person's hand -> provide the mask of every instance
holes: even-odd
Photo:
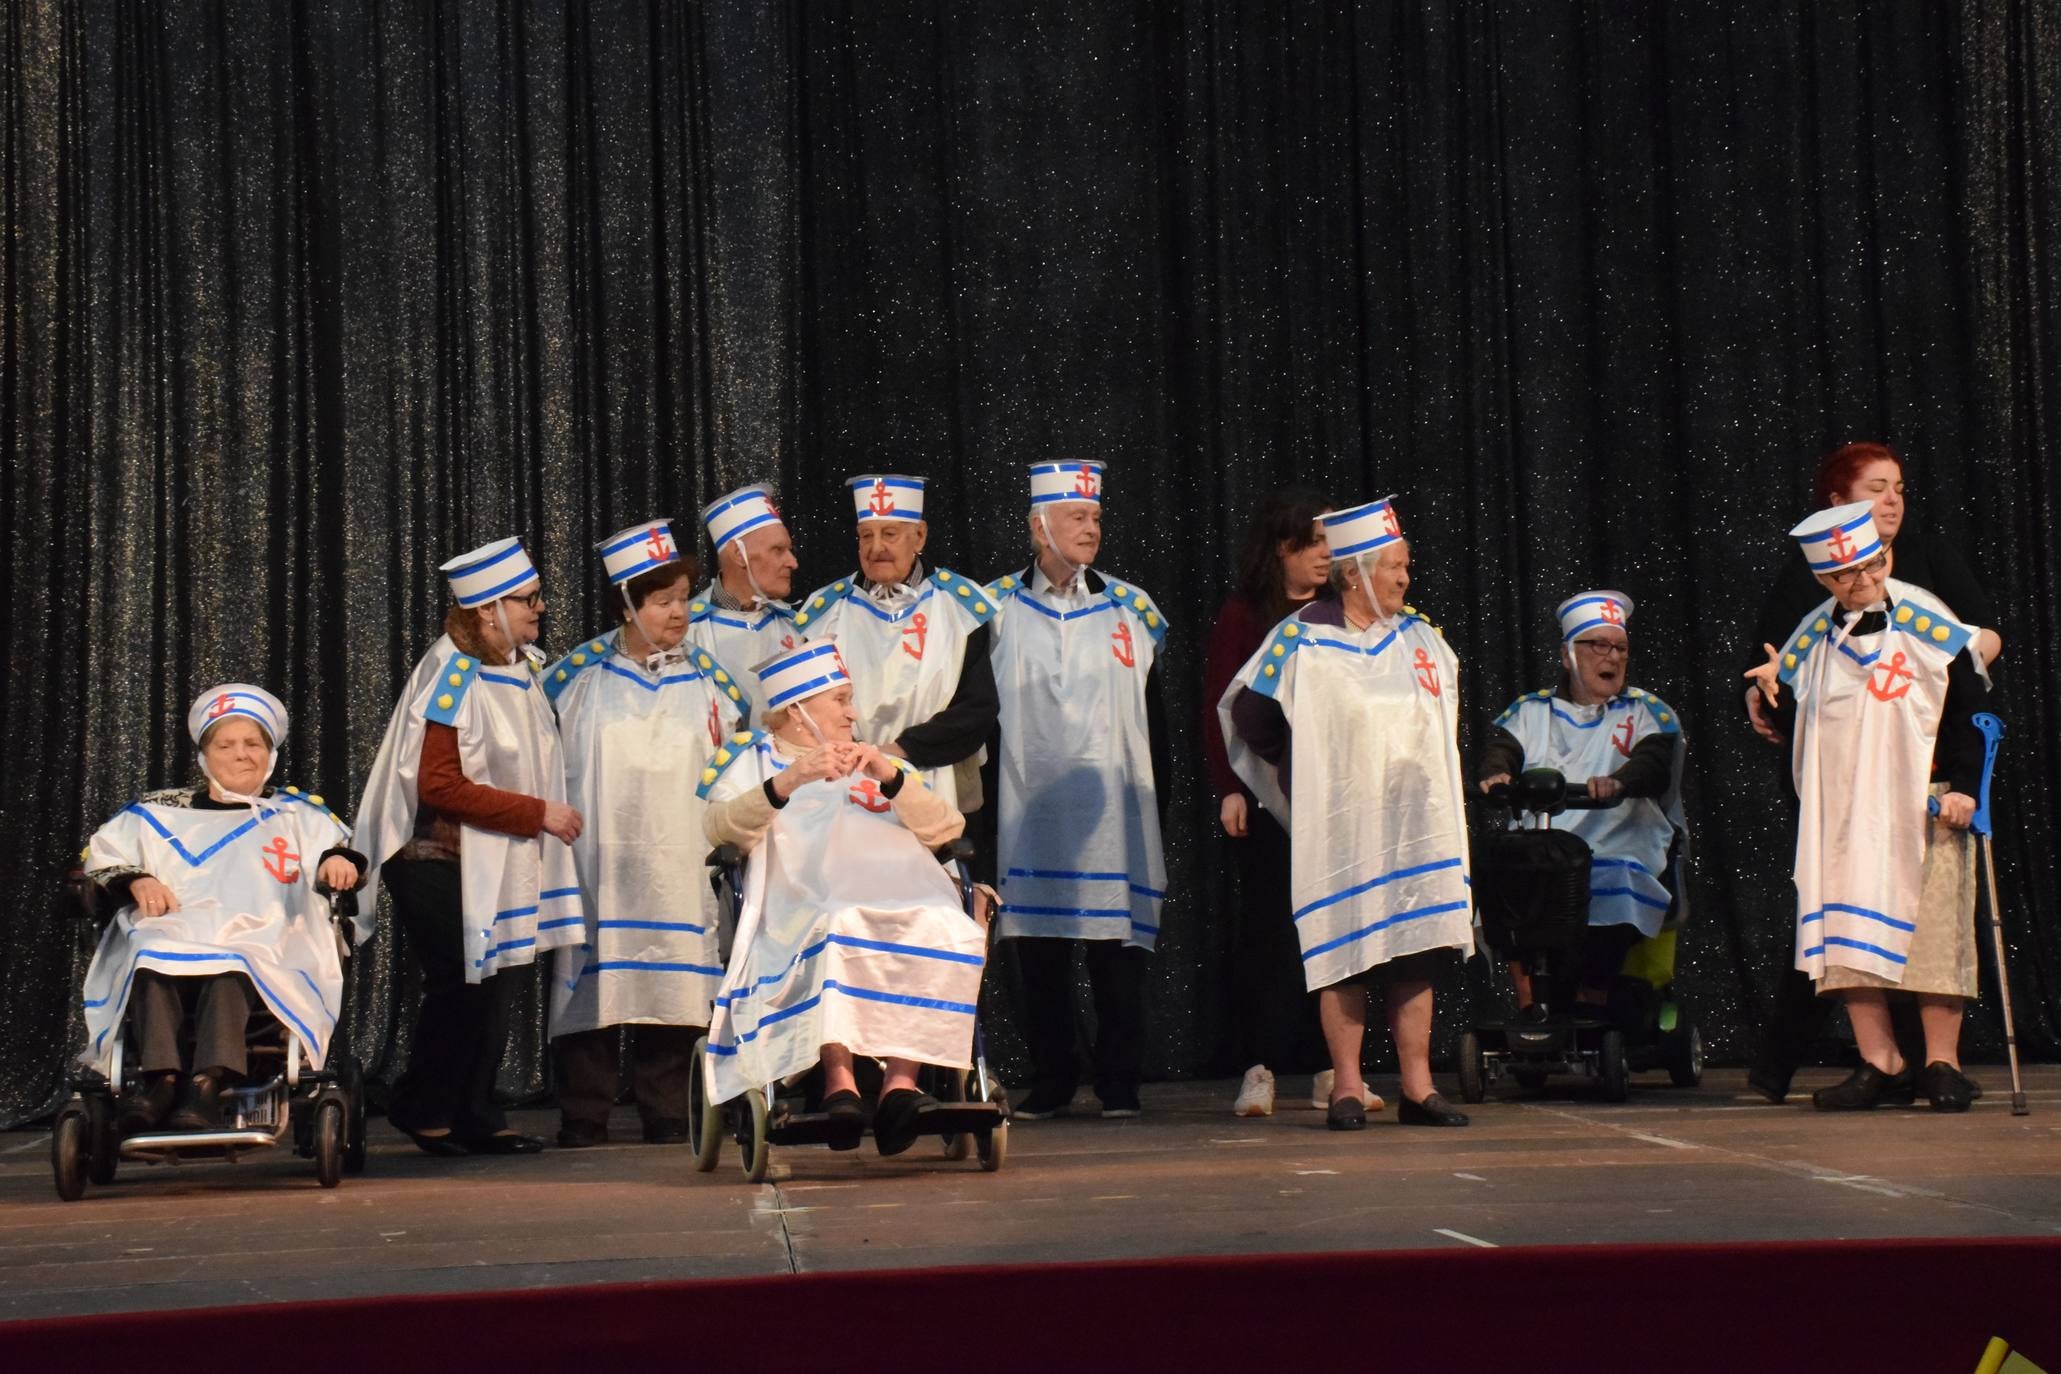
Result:
[[[1955,792],[1948,792],[1938,798],[1939,809],[1938,820],[1956,830],[1965,830],[1970,827],[1976,807],[1976,801],[1967,795]]]
[[[1763,647],[1768,657],[1768,662],[1746,671],[1743,675],[1754,683],[1753,693],[1764,697],[1768,706],[1779,706],[1779,684],[1780,656],[1774,646],[1764,643]],[[1765,737],[1773,738],[1779,743],[1779,736],[1774,735],[1770,727],[1760,730]],[[1758,722],[1759,718],[1749,696],[1749,711]]]
[[[877,781],[884,783],[892,779],[899,769],[883,749],[869,744],[854,745],[855,771],[860,771]]]
[[[1511,776],[1507,773],[1500,773],[1481,779],[1478,785],[1481,792],[1486,795],[1499,785],[1506,786],[1512,781]]]
[[[583,819],[576,809],[565,803],[546,801],[542,828],[545,832],[569,845],[578,839],[583,829]]]
[[[848,776],[856,764],[856,745],[843,742],[830,742],[817,745],[775,777],[774,790],[783,798],[791,797],[797,788],[812,782]]]
[[[180,909],[176,897],[166,885],[154,877],[145,875],[134,879],[130,887],[130,897],[135,906],[137,915],[142,918],[153,918]]]
[[[1623,792],[1623,785],[1619,779],[1606,775],[1591,777],[1587,783],[1587,793],[1592,799],[1605,800],[1621,796]]]
[[[353,890],[358,882],[358,869],[353,863],[339,855],[333,855],[322,862],[318,870],[317,879],[331,891],[338,893]]]
[[[1747,688],[1745,694],[1745,705],[1752,728],[1763,739],[1774,744],[1783,744],[1783,738],[1764,714],[1760,688],[1757,684]]]
[[[1233,838],[1244,838],[1248,832],[1248,805],[1243,793],[1234,792],[1225,796],[1220,803],[1220,822],[1226,835]]]
[[[888,742],[878,746],[878,751],[888,757],[907,760],[907,755],[898,742]]]

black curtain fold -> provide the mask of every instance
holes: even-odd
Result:
[[[1849,438],[1883,438],[1908,457],[1914,524],[1962,544],[1994,593],[2005,639],[1999,857],[2022,1038],[2042,1055],[2061,1047],[2061,937],[2053,930],[2056,722],[2057,199],[2061,162],[2061,8],[2053,2],[1709,6],[1418,0],[1413,3],[744,3],[267,4],[264,0],[7,0],[0,9],[0,622],[12,647],[0,713],[0,1120],[48,1109],[77,1034],[76,990],[91,946],[61,881],[93,825],[139,791],[192,777],[183,707],[205,685],[243,677],[277,689],[295,717],[281,775],[350,805],[407,670],[437,631],[441,560],[505,532],[525,535],[547,576],[549,644],[608,623],[592,541],[654,513],[682,519],[739,481],[777,478],[811,587],[851,568],[847,474],[884,468],[929,474],[935,560],[986,577],[1027,560],[1021,464],[1081,455],[1111,463],[1104,565],[1154,591],[1174,625],[1164,660],[1177,737],[1167,930],[1152,976],[1150,1073],[1224,1071],[1230,851],[1215,833],[1197,737],[1201,649],[1247,515],[1273,486],[1305,480],[1347,502],[1397,492],[1423,606],[1461,654],[1464,733],[1553,671],[1550,604],[1573,589],[1613,584],[1636,597],[1634,674],[1687,721],[1697,924],[1684,940],[1681,983],[1720,1056],[1744,1053],[1790,946],[1789,832],[1775,755],[1740,726],[1738,662],[1820,452]],[[385,938],[352,969],[350,1042],[387,1077],[405,1057],[403,959]],[[529,986],[502,1087],[542,1091],[541,995]],[[1443,1034],[1489,995],[1474,972],[1444,995]],[[1989,1004],[1969,1027],[1976,1054],[1998,1046]]]

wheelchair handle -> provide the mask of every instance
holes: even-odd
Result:
[[[716,869],[728,869],[737,867],[745,861],[745,855],[736,845],[726,842],[716,847],[709,853],[704,862],[706,867]]]

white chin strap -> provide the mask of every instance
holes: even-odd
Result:
[[[204,778],[222,799],[248,806],[255,812],[261,808],[264,800],[261,795],[244,794],[231,790],[217,780],[208,765],[204,751],[197,750],[196,760]],[[266,770],[260,782],[260,794],[265,780],[269,780],[276,768],[278,753],[276,747],[269,750]]]
[[[1056,541],[1051,533],[1045,510],[1041,507],[1033,510],[1045,535],[1047,549],[1054,558],[1065,563],[1072,571],[1072,579],[1078,583],[1087,566],[1083,564],[1075,564],[1061,555],[1057,548]]]
[[[1833,640],[1834,650],[1849,638],[1864,616],[1878,609],[1887,610],[1888,598],[1886,592],[1879,601],[1868,606],[1852,612],[1844,625],[1839,628]]]
[[[511,665],[517,662],[521,654],[507,622],[505,614],[505,608],[501,600],[495,600],[494,605],[495,616],[499,628],[508,646],[508,655],[507,662]]]
[[[741,567],[747,582],[753,593],[755,600],[755,606],[766,604],[771,600],[756,581],[750,566],[749,555],[745,548],[743,539],[740,534],[729,541],[739,554]]]

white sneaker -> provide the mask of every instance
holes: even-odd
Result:
[[[1253,1118],[1273,1115],[1275,1099],[1275,1080],[1271,1072],[1262,1065],[1256,1064],[1246,1071],[1233,1107],[1234,1115],[1243,1118]]]
[[[1334,1070],[1324,1069],[1314,1076],[1311,1097],[1311,1107],[1321,1110],[1329,1110],[1335,1079]],[[1385,1110],[1385,1101],[1370,1088],[1363,1085],[1362,1098],[1364,1110],[1376,1112]]]

